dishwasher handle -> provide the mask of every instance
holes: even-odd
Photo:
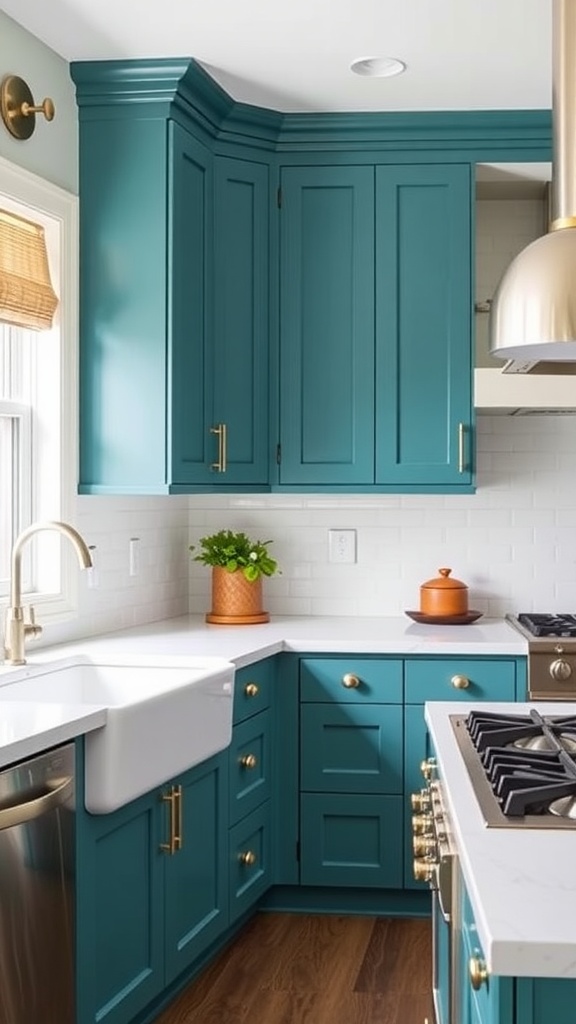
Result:
[[[10,807],[0,809],[0,830],[4,830],[33,820],[45,814],[64,803],[73,795],[73,780],[70,776],[62,780],[54,780],[58,782],[57,788],[47,787],[47,791],[29,800]]]

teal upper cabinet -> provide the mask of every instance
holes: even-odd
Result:
[[[279,483],[290,485],[365,485],[373,482],[374,378],[374,173],[371,167],[289,167],[282,170],[280,225],[280,433],[281,455]]]
[[[268,430],[268,350],[269,342],[268,297],[269,250],[268,235],[269,172],[266,164],[217,156],[215,160],[214,288],[213,427],[218,444],[215,461],[221,451],[225,462],[217,472],[217,480],[225,484],[267,485],[269,453]]]
[[[191,62],[156,62],[142,69],[137,61],[72,65],[80,111],[80,491],[87,493],[161,493],[240,486],[267,488],[268,471],[268,164],[215,155],[214,137],[190,100],[193,86],[200,91],[206,81]]]
[[[282,170],[280,229],[280,485],[316,485],[394,489],[471,488],[472,464],[470,165],[392,165],[323,167],[287,167]]]
[[[375,483],[408,486],[446,485],[469,488],[472,482],[473,448],[471,346],[471,178],[469,165],[394,165],[376,167],[376,421]]]
[[[80,219],[80,491],[84,493],[173,493],[201,491],[472,491],[474,484],[474,437],[471,364],[472,174],[477,162],[550,160],[549,111],[492,111],[407,113],[281,113],[235,102],[193,59],[75,62],[71,66],[79,110]]]

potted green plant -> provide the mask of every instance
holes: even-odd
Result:
[[[222,624],[251,624],[269,621],[269,614],[262,610],[262,578],[279,572],[278,563],[268,552],[270,541],[252,540],[243,531],[222,530],[199,540],[200,551],[193,556],[194,560],[212,567],[212,608],[205,618],[208,622]],[[196,551],[196,545],[191,545],[189,550]]]

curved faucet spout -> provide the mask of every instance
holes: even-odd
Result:
[[[28,540],[37,533],[46,530],[54,530],[67,537],[75,548],[81,568],[90,568],[93,564],[90,552],[86,543],[78,531],[67,523],[56,521],[46,521],[32,524],[21,532],[14,542],[11,558],[11,577],[10,596],[11,604],[6,613],[5,642],[4,644],[6,661],[11,664],[24,664],[25,639],[27,635],[38,636],[42,629],[33,622],[25,623],[21,603],[21,572],[22,550]]]

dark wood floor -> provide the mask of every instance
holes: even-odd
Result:
[[[232,943],[157,1019],[156,1024],[423,1024],[434,1021],[431,991],[431,940],[430,921],[423,920],[265,913],[254,917]]]

